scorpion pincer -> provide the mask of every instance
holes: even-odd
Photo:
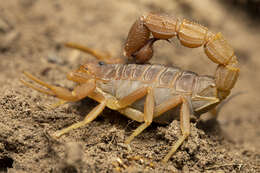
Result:
[[[176,67],[168,67],[163,65],[139,64],[126,64],[123,60],[109,59],[98,52],[89,48],[74,44],[67,44],[67,46],[76,48],[84,51],[98,58],[94,60],[88,60],[87,64],[82,65],[75,71],[68,73],[67,78],[77,83],[77,86],[71,91],[65,88],[47,84],[27,72],[24,73],[28,78],[48,89],[43,89],[23,80],[21,80],[25,85],[38,91],[58,98],[64,101],[78,101],[88,96],[100,103],[94,109],[87,114],[84,120],[74,124],[55,133],[54,136],[59,137],[65,133],[83,126],[91,122],[102,112],[105,107],[118,111],[129,118],[138,122],[143,123],[126,139],[125,143],[128,144],[138,135],[149,126],[152,122],[167,123],[171,122],[175,117],[177,111],[180,116],[180,125],[182,134],[162,161],[167,162],[172,155],[190,134],[190,118],[193,114],[198,117],[203,113],[212,109],[224,99],[228,96],[237,79],[239,71],[233,50],[220,34],[214,34],[210,32],[204,27],[190,22],[186,20],[182,21],[163,16],[153,14],[149,14],[139,18],[132,27],[129,33],[125,48],[125,55],[134,57],[137,62],[145,63],[151,58],[153,53],[152,48],[153,43],[159,39],[168,39],[177,35],[183,45],[190,47],[197,47],[203,45],[206,53],[211,60],[219,64],[216,72],[215,77],[205,76],[201,76],[189,71],[186,71]],[[150,37],[152,32],[153,38]]]

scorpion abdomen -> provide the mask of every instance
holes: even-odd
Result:
[[[124,95],[128,94],[132,91],[134,91],[139,88],[147,86],[151,86],[157,90],[169,89],[169,94],[187,94],[192,95],[197,81],[198,75],[195,73],[188,71],[184,71],[177,67],[169,67],[162,65],[158,65],[154,64],[154,65],[147,64],[143,65],[135,64],[106,64],[102,70],[100,78],[109,82],[104,83],[100,81],[101,88],[105,91],[119,98],[123,97]]]

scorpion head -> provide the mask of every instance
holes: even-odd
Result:
[[[96,59],[90,59],[92,60],[88,60],[85,64],[80,66],[78,69],[67,74],[67,78],[70,80],[75,81],[73,82],[83,83],[90,79],[99,79],[102,73],[103,69],[106,65],[106,63],[102,61],[94,60]]]

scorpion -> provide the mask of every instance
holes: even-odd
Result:
[[[201,114],[211,110],[229,95],[236,82],[239,75],[238,61],[232,48],[223,37],[221,33],[215,34],[199,24],[183,19],[183,20],[163,15],[149,13],[138,18],[131,28],[126,41],[124,49],[124,53],[129,59],[133,59],[135,63],[129,63],[126,58],[113,58],[105,55],[101,52],[73,43],[65,44],[69,47],[78,49],[92,55],[96,58],[87,60],[86,64],[80,66],[78,69],[67,74],[67,79],[76,82],[77,84],[72,91],[65,88],[45,83],[28,72],[24,72],[25,76],[44,87],[45,89],[32,84],[21,79],[23,84],[40,92],[59,98],[62,102],[73,102],[78,101],[86,97],[96,100],[99,104],[90,111],[83,120],[68,127],[55,132],[53,136],[58,137],[72,130],[84,126],[92,121],[107,107],[120,113],[133,120],[141,123],[126,140],[125,143],[128,144],[138,135],[149,126],[152,122],[169,123],[179,114],[180,118],[180,125],[182,134],[162,161],[167,162],[170,158],[188,137],[190,133],[190,120],[192,116],[199,117]],[[193,72],[183,70],[177,67],[146,63],[153,57],[153,45],[156,40],[168,40],[176,36],[180,40],[181,44],[187,47],[193,48],[204,46],[204,50],[208,58],[218,65],[214,76],[199,75]]]

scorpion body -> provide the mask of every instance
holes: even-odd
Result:
[[[148,64],[144,65],[132,64],[124,65],[126,64],[103,64],[95,74],[98,80],[96,82],[97,87],[103,91],[111,95],[117,99],[121,99],[141,88],[146,87],[151,87],[154,91],[155,107],[160,105],[175,97],[184,96],[188,99],[191,104],[190,110],[193,110],[196,115],[198,115],[211,109],[219,102],[217,95],[217,91],[213,77],[207,76],[200,76],[193,72],[183,70],[177,67],[168,67],[161,65],[152,65]],[[156,111],[153,117],[155,117],[154,122],[167,123],[171,122],[173,115],[171,111],[160,117]],[[143,110],[145,99],[143,98],[138,101],[133,103],[130,107],[143,112]],[[137,121],[142,122],[141,116]],[[204,97],[204,101],[200,99]]]
[[[180,40],[182,45],[192,48],[204,46],[204,50],[208,58],[215,62],[218,66],[214,77],[208,76],[201,76],[189,71],[186,71],[176,67],[167,67],[162,65],[138,64],[128,64],[126,59],[122,59],[112,58],[92,49],[71,43],[65,44],[69,47],[78,49],[90,54],[97,58],[94,60],[89,60],[86,64],[82,65],[76,70],[68,73],[67,78],[77,83],[77,86],[71,91],[65,88],[47,84],[29,73],[25,72],[25,76],[48,89],[43,89],[23,80],[20,81],[29,87],[46,94],[57,97],[62,101],[57,106],[69,101],[78,101],[88,96],[100,103],[95,108],[86,115],[85,119],[68,127],[54,133],[53,136],[58,137],[72,130],[83,126],[94,120],[103,110],[106,107],[116,110],[131,119],[143,123],[126,139],[125,143],[128,144],[154,121],[161,123],[170,123],[178,114],[180,117],[180,125],[182,134],[162,161],[167,162],[174,153],[190,134],[190,118],[194,115],[198,117],[203,113],[212,109],[229,95],[236,82],[239,75],[238,61],[232,48],[223,37],[221,33],[215,34],[211,32],[205,27],[187,20],[180,20],[166,16],[149,13],[137,19],[130,30],[128,36],[124,49],[124,54],[133,60],[138,63],[145,63],[151,59],[153,55],[153,43],[158,40],[168,40],[175,36]]]

